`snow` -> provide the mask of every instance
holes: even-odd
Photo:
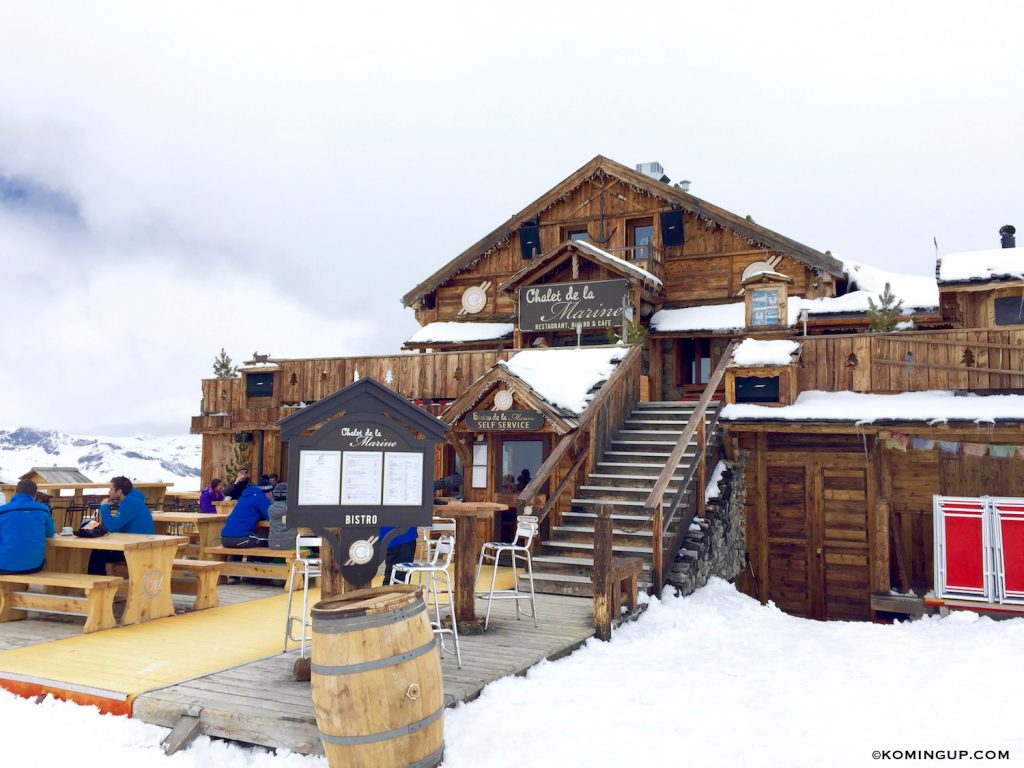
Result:
[[[792,406],[772,407],[750,404],[730,404],[723,408],[720,418],[726,420],[750,419],[796,421],[804,420],[827,421],[850,421],[863,424],[879,421],[923,421],[932,424],[950,421],[969,421],[988,424],[998,421],[1024,420],[1024,395],[956,395],[951,391],[924,391],[893,394],[870,394],[847,391],[828,392],[814,390],[800,393]]]
[[[863,293],[872,297],[877,304],[878,296],[883,292],[887,281],[897,299],[903,301],[905,309],[928,309],[937,308],[939,304],[938,287],[934,276],[923,276],[885,271],[872,266],[847,259],[841,259],[850,280],[850,289],[858,289],[847,296]],[[868,308],[865,299],[864,312]]]
[[[707,483],[705,494],[705,500],[710,501],[719,497],[720,493],[719,483],[726,468],[725,460],[719,460],[715,466]]]
[[[606,260],[613,262],[625,271],[635,275],[645,281],[660,286],[664,283],[654,275],[633,263],[616,256],[586,241],[578,240],[573,243],[583,250],[588,251]]]
[[[650,322],[652,330],[659,332],[682,332],[711,330],[730,331],[742,329],[745,325],[745,306],[743,301],[726,304],[707,305],[675,309],[661,309],[652,316]]]
[[[515,324],[509,323],[465,322],[434,322],[420,328],[406,343],[439,343],[479,341],[500,339],[513,334]]]
[[[800,349],[800,343],[790,340],[758,340],[749,338],[743,340],[736,348],[733,353],[733,361],[737,365],[746,367],[764,365],[788,365],[791,361],[791,356]]]
[[[626,354],[628,350],[624,348],[592,347],[586,348],[548,349],[526,350],[519,352],[506,362],[498,362],[528,384],[548,402],[578,415],[583,412],[592,397],[591,390],[610,376],[616,365]]]
[[[32,467],[62,466],[76,467],[94,482],[105,483],[120,474],[138,482],[174,482],[173,491],[199,491],[202,441],[201,435],[176,437],[121,436],[83,436],[22,427],[8,430],[0,429],[0,482],[13,482]]]
[[[738,593],[732,585],[716,578],[687,598],[652,599],[644,616],[616,631],[610,643],[591,640],[573,655],[554,663],[542,662],[523,677],[506,677],[486,687],[477,701],[448,710],[445,717],[445,768],[633,765],[660,755],[666,764],[721,766],[871,766],[873,750],[931,749],[1008,750],[1018,761],[1024,742],[1017,708],[1005,705],[1005,696],[1024,687],[1024,665],[1013,662],[1024,652],[1024,619],[994,621],[966,611],[889,626],[864,622],[818,622],[794,617]],[[0,691],[0,718],[7,734],[18,734],[5,745],[5,764],[27,768],[61,765],[94,768],[131,765],[135,768],[327,768],[323,758],[271,752],[201,738],[173,757],[165,757],[158,746],[167,729],[124,718],[98,715],[95,709],[46,700],[40,704]]]
[[[1024,251],[1000,248],[987,250],[949,253],[943,256],[940,261],[939,272],[939,281],[946,282],[982,281],[1000,278],[1009,278],[1024,279]]]

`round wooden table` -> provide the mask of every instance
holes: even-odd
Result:
[[[483,632],[483,619],[476,617],[475,610],[476,571],[478,552],[476,532],[476,518],[492,518],[494,513],[509,510],[509,505],[493,502],[453,502],[434,507],[434,515],[440,517],[453,517],[456,522],[456,543],[454,569],[455,579],[454,611],[460,633],[470,634]]]

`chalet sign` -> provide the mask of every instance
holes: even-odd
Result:
[[[586,281],[530,286],[520,288],[518,318],[520,331],[574,330],[578,328],[601,328],[621,325],[625,302],[628,292],[628,281],[624,279],[615,280]]]
[[[467,414],[465,418],[465,424],[470,430],[482,432],[531,432],[543,429],[545,421],[544,415],[539,411],[507,410],[503,411],[474,411]]]

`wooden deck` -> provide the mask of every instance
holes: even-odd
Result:
[[[310,754],[322,754],[311,700],[310,683],[294,681],[291,668],[298,654],[293,651],[139,695],[134,701],[133,716],[149,723],[173,728],[184,715],[198,716],[202,734]],[[446,653],[442,663],[445,682],[445,701],[449,706],[476,698],[486,684],[504,676],[521,674],[543,659],[557,659],[574,651],[594,634],[591,599],[551,595],[538,595],[539,628],[526,618],[516,621],[511,600],[496,603],[492,613],[491,628],[485,634],[461,637],[463,668],[458,670],[453,653]]]

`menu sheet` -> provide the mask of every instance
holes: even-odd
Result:
[[[384,482],[383,505],[419,506],[422,502],[424,454],[416,452],[397,452],[389,451],[384,454]]]
[[[298,505],[334,505],[339,504],[341,469],[341,451],[301,450],[299,454],[299,476]]]
[[[380,505],[382,496],[382,482],[383,452],[345,451],[343,457],[341,488],[341,505]]]

